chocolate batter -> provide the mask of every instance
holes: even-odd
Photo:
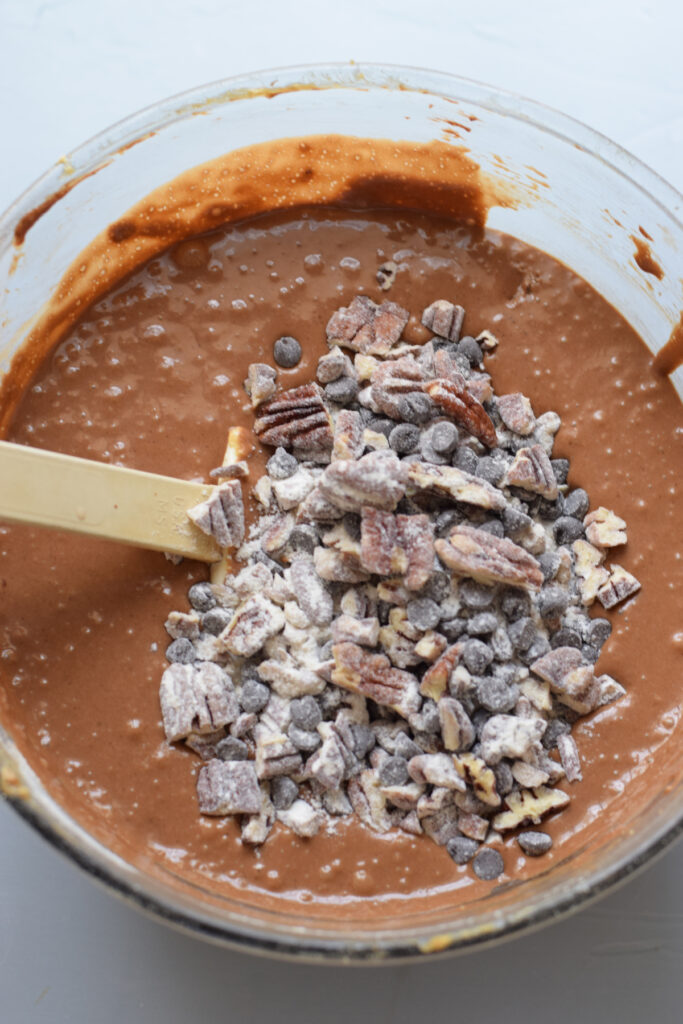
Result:
[[[36,372],[5,433],[13,441],[184,478],[203,478],[221,461],[228,426],[254,422],[242,385],[250,361],[272,361],[272,343],[284,333],[298,337],[306,355],[297,370],[280,372],[283,387],[313,378],[329,315],[356,294],[391,299],[418,313],[435,298],[450,298],[467,307],[466,333],[492,328],[501,343],[487,364],[498,392],[523,391],[538,414],[554,408],[564,420],[553,454],[571,459],[570,485],[587,488],[593,503],[616,509],[628,522],[629,544],[618,560],[642,581],[642,593],[611,615],[614,628],[599,665],[626,686],[629,695],[574,728],[584,767],[584,782],[569,787],[573,803],[546,826],[556,845],[540,862],[525,858],[512,838],[505,843],[506,879],[520,880],[551,868],[627,823],[677,773],[683,633],[676,601],[683,582],[681,405],[669,381],[654,371],[650,354],[629,326],[589,285],[547,256],[507,237],[426,213],[351,207],[348,195],[345,208],[305,207],[252,217],[161,251],[91,307]],[[166,747],[157,696],[168,638],[162,626],[170,610],[184,606],[187,587],[207,572],[196,564],[170,565],[162,556],[62,533],[0,526],[0,649],[2,669],[0,712],[26,757],[52,793],[95,836],[147,871],[160,872],[253,903],[315,913],[366,919],[473,901],[492,890],[429,841],[394,832],[379,837],[354,820],[338,822],[336,832],[305,841],[278,827],[259,852],[242,846],[232,820],[199,818],[195,792],[196,756]],[[389,257],[400,265],[396,281],[388,296],[375,284],[376,269]],[[262,472],[264,454],[252,460],[251,482]],[[418,340],[423,329],[411,323],[405,334]]]

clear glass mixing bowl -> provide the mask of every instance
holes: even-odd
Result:
[[[585,278],[628,319],[654,353],[665,343],[680,312],[680,270],[683,253],[682,197],[651,171],[607,139],[571,119],[522,98],[446,74],[395,67],[364,65],[332,65],[267,71],[215,83],[165,101],[110,128],[61,160],[19,198],[0,220],[0,376],[4,374],[66,268],[91,239],[147,193],[189,167],[255,142],[319,133],[427,141],[439,138],[466,146],[478,164],[525,200],[512,207],[493,207],[487,224],[547,251]],[[376,961],[469,948],[539,925],[575,909],[634,872],[683,830],[683,775],[680,753],[649,802],[629,818],[626,810],[620,831],[602,835],[576,860],[562,862],[520,885],[511,885],[467,906],[446,903],[437,911],[369,921],[339,920],[301,907],[271,912],[254,907],[245,893],[220,896],[145,864],[128,862],[101,844],[52,799],[13,741],[9,726],[0,727],[0,762],[2,789],[15,808],[59,849],[116,892],[167,921],[209,939],[263,952],[341,961]],[[664,275],[660,280],[643,274],[634,263],[631,237],[643,224]],[[43,209],[18,249],[14,243],[14,230],[23,218]],[[683,391],[683,371],[673,377],[680,395]]]

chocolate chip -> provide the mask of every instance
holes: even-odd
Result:
[[[202,618],[202,629],[211,634],[217,636],[221,633],[232,620],[232,614],[225,609],[219,607],[215,607],[204,614]]]
[[[560,556],[555,552],[545,552],[539,555],[537,559],[543,575],[544,581],[548,581],[554,579],[559,569],[561,562]]]
[[[299,466],[297,459],[282,447],[278,447],[273,455],[268,459],[266,466],[267,473],[272,479],[279,480],[287,479],[293,475],[298,470]]]
[[[427,598],[438,603],[442,602],[450,592],[450,577],[448,573],[438,570],[432,574],[428,581],[419,592],[420,597]]]
[[[563,485],[566,483],[567,478],[570,466],[569,461],[565,459],[554,459],[550,461],[552,469],[558,484]]]
[[[231,761],[246,760],[248,757],[248,746],[241,740],[232,736],[227,736],[216,744],[215,751],[215,756],[225,761]]]
[[[475,730],[476,739],[480,740],[484,727],[491,716],[489,712],[483,708],[479,708],[471,714],[471,720]]]
[[[486,586],[475,581],[464,579],[459,583],[458,594],[463,605],[472,611],[482,611],[488,609],[491,605],[495,595],[495,591],[493,587]]]
[[[537,602],[539,613],[544,618],[548,618],[554,616],[562,615],[568,606],[569,596],[567,591],[557,586],[550,585],[543,587],[538,595]]]
[[[433,629],[438,625],[440,618],[440,610],[437,604],[433,601],[427,598],[417,598],[408,602],[406,609],[407,616],[410,623],[420,630],[425,631]]]
[[[458,617],[454,617],[440,622],[439,631],[451,642],[456,640],[462,636],[467,630],[468,624],[468,620]]]
[[[565,499],[565,514],[582,520],[588,512],[590,502],[586,491],[581,488],[577,488],[568,493]]]
[[[510,767],[506,760],[501,760],[498,764],[494,766],[493,771],[495,776],[497,793],[502,797],[510,793],[514,787],[515,781]]]
[[[582,653],[585,663],[593,664],[597,661],[600,655],[600,649],[587,644],[582,647]]]
[[[429,433],[429,439],[432,447],[439,455],[444,456],[450,455],[458,444],[458,431],[454,424],[448,421],[440,421],[432,427]]]
[[[171,643],[166,649],[166,657],[169,662],[181,664],[192,664],[197,658],[197,653],[191,641],[186,638],[178,638]]]
[[[514,708],[519,696],[518,686],[508,686],[501,679],[493,677],[478,677],[475,682],[475,695],[480,705],[486,710],[494,714],[502,714],[510,711]]]
[[[399,454],[409,454],[415,451],[419,445],[420,435],[419,429],[411,423],[402,423],[393,428],[388,438],[389,444],[392,449]]]
[[[582,522],[579,520],[570,516],[562,516],[555,521],[553,528],[553,532],[556,542],[560,545],[568,545],[583,535],[584,529]]]
[[[290,714],[292,722],[299,728],[308,731],[316,730],[318,725],[322,720],[322,714],[319,706],[314,697],[308,695],[301,698],[293,700],[290,705]]]
[[[553,844],[551,836],[545,832],[528,830],[520,833],[517,837],[517,841],[520,847],[525,854],[533,857],[540,856],[549,851]]]
[[[296,525],[290,535],[287,546],[292,552],[301,553],[312,554],[315,549],[318,545],[318,537],[317,532],[313,527],[305,525]]]
[[[446,509],[438,514],[434,522],[434,529],[437,537],[445,536],[453,527],[466,520],[464,514],[457,509]]]
[[[484,848],[479,851],[472,861],[472,865],[474,872],[481,880],[488,881],[492,881],[504,872],[504,864],[503,859],[498,851],[490,848]]]
[[[532,525],[532,521],[531,517],[513,506],[509,505],[503,510],[502,517],[502,522],[505,533],[511,536],[514,536]]]
[[[446,850],[456,864],[461,865],[468,863],[475,855],[479,848],[480,844],[474,840],[463,836],[457,836],[450,839],[446,845]]]
[[[519,656],[524,665],[529,666],[535,661],[539,659],[549,652],[551,648],[548,639],[541,634],[537,634],[535,639],[527,649],[520,652]]]
[[[400,399],[398,405],[401,418],[407,423],[416,424],[421,424],[427,422],[434,414],[434,406],[432,401],[428,395],[418,392],[414,392]]]
[[[505,473],[505,464],[500,460],[489,456],[485,456],[478,459],[476,464],[475,475],[484,479],[491,484],[496,485],[501,481]]]
[[[564,502],[564,497],[560,494],[555,500],[551,501],[543,499],[539,501],[536,514],[542,519],[551,521],[555,521],[565,513]]]
[[[322,741],[318,732],[305,730],[298,727],[293,723],[288,727],[288,737],[296,748],[301,751],[310,752],[314,750],[320,745]]]
[[[600,649],[612,633],[612,626],[608,619],[601,618],[591,619],[586,631],[585,639],[590,646]]]
[[[198,582],[191,586],[188,593],[188,598],[191,605],[194,609],[200,612],[205,612],[215,607],[217,602],[210,584],[207,582]]]
[[[380,783],[384,786],[402,786],[409,782],[409,775],[407,762],[403,757],[397,756],[391,756],[384,761],[379,769],[378,775]]]
[[[255,679],[249,678],[243,682],[240,694],[240,704],[244,712],[258,714],[266,705],[270,697],[270,692],[269,687]]]
[[[299,790],[297,784],[291,779],[285,775],[273,777],[270,786],[270,794],[273,805],[278,811],[287,810],[298,797]]]
[[[465,665],[470,672],[476,675],[482,675],[486,670],[493,660],[493,653],[490,647],[486,644],[479,640],[474,639],[466,642],[462,654],[462,659]]]
[[[353,738],[353,751],[358,759],[362,759],[372,750],[376,743],[376,736],[373,730],[367,725],[360,723],[352,723],[350,727]],[[421,748],[417,748],[418,752],[422,753]],[[399,736],[406,736],[402,732]],[[401,753],[398,749],[398,742],[397,745],[397,752]],[[406,756],[402,753],[401,756]]]
[[[493,519],[482,524],[479,529],[492,535],[500,538],[504,537],[504,530],[503,525],[499,520]]]
[[[396,738],[395,747],[395,752],[397,756],[409,760],[413,757],[422,755],[424,753],[421,747],[416,743],[404,732],[400,732]]]
[[[375,433],[383,434],[388,439],[393,430],[395,429],[396,425],[394,421],[388,418],[378,417],[373,416],[368,421],[366,425],[369,430]]]
[[[354,378],[348,377],[341,377],[327,384],[324,389],[325,396],[328,400],[340,405],[346,405],[355,400],[359,391],[359,384]]]
[[[527,650],[534,640],[536,636],[536,628],[533,620],[529,617],[524,616],[510,624],[508,628],[508,636],[515,650],[520,651]]]
[[[466,472],[473,474],[476,472],[478,458],[472,449],[466,446],[462,446],[455,452],[451,463],[454,467]]]
[[[573,647],[579,649],[583,646],[581,637],[577,631],[568,627],[562,627],[553,634],[550,639],[551,648],[555,649],[561,647]]]
[[[505,662],[512,658],[513,654],[513,647],[510,639],[505,629],[501,627],[495,630],[491,639],[491,643],[495,656],[498,661]]]
[[[481,347],[473,337],[469,336],[462,337],[457,347],[458,354],[464,356],[472,366],[480,366],[483,361],[483,353]]]
[[[495,614],[491,612],[484,612],[476,614],[468,623],[468,630],[469,634],[476,637],[489,635],[495,631],[498,625],[498,620]]]
[[[545,731],[541,739],[543,747],[548,750],[554,749],[557,745],[558,736],[567,734],[571,731],[571,727],[564,719],[558,718],[553,718],[548,723]]]
[[[508,621],[513,622],[522,617],[527,615],[530,609],[530,601],[528,595],[523,591],[518,588],[508,587],[503,592],[501,596],[501,610]]]
[[[290,336],[283,336],[274,343],[273,352],[274,359],[277,364],[283,368],[292,368],[298,364],[302,355],[302,349],[300,343],[294,338]]]

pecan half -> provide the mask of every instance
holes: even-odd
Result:
[[[323,402],[321,389],[315,382],[284,391],[262,404],[259,410],[259,415],[254,424],[254,431],[263,444],[275,447],[291,448],[301,454],[330,449],[333,443],[333,436],[331,420]]]
[[[411,673],[393,667],[386,656],[365,653],[360,646],[348,642],[333,645],[332,652],[336,666],[332,672],[332,682],[342,688],[369,698],[380,704],[391,708],[404,717],[414,713],[419,709],[421,702],[415,677]]]
[[[446,300],[436,300],[423,311],[421,321],[424,326],[438,336],[454,342],[459,340],[465,313],[464,308]]]
[[[406,356],[401,358],[380,364],[372,371],[370,392],[372,401],[381,412],[393,419],[399,420],[403,419],[403,403],[408,396],[421,391],[425,376],[420,364],[412,357]]]
[[[339,460],[327,466],[320,480],[319,487],[324,497],[333,504],[346,511],[357,511],[364,505],[386,510],[393,510],[405,492],[405,470],[394,453],[372,452],[355,461]]]
[[[512,464],[506,472],[505,481],[508,485],[513,485],[538,494],[551,501],[556,499],[559,493],[557,481],[549,458],[544,449],[541,445],[536,444],[529,447],[521,448],[517,453]]]
[[[384,302],[378,306],[366,296],[356,296],[348,307],[342,307],[334,313],[328,322],[326,330],[329,347],[340,345],[367,354],[386,355],[393,345],[398,341],[409,318],[409,312],[392,302]]]
[[[436,540],[435,545],[436,553],[444,564],[458,573],[486,584],[501,583],[537,591],[543,583],[543,575],[537,560],[520,546],[505,538],[499,538],[485,531],[463,525],[454,527],[447,540]]]
[[[437,405],[447,413],[462,427],[488,447],[496,447],[497,439],[495,428],[488,414],[479,401],[470,394],[466,387],[462,387],[452,380],[438,378],[425,384],[423,388]]]
[[[490,510],[502,511],[508,505],[504,495],[495,487],[482,478],[475,476],[455,467],[422,462],[415,462],[408,465],[407,473],[410,484],[420,490],[430,490],[447,494],[456,500]]]
[[[428,515],[397,515],[364,506],[361,521],[361,564],[370,572],[381,576],[396,575],[405,575],[405,586],[411,590],[420,589],[427,581],[433,569],[434,553],[433,527]]]

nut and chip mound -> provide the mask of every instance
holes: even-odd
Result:
[[[190,609],[171,613],[165,626],[172,640],[159,694],[168,743],[183,742],[202,759],[197,786],[200,813],[239,816],[244,844],[264,843],[276,821],[306,839],[352,814],[377,833],[397,829],[431,838],[481,879],[493,882],[506,871],[500,841],[514,830],[526,856],[540,856],[553,845],[545,832],[527,830],[569,803],[568,787],[582,779],[581,751],[570,731],[576,719],[624,695],[623,686],[595,667],[611,624],[586,612],[596,599],[607,609],[637,594],[639,582],[619,564],[607,565],[608,550],[626,544],[626,523],[602,505],[591,512],[587,492],[567,486],[567,461],[551,457],[560,417],[550,411],[538,416],[521,393],[496,396],[482,360],[498,343],[490,332],[460,339],[465,310],[444,299],[431,304],[420,316],[434,338],[418,347],[401,341],[410,314],[395,303],[359,296],[332,316],[326,328],[330,352],[319,359],[317,381],[280,391],[275,368],[254,363],[244,384],[254,406],[254,436],[274,450],[265,475],[253,485],[260,512],[245,535],[242,486],[236,479],[223,483],[188,516],[244,566],[219,584],[195,583],[189,594]],[[276,342],[279,365],[297,357],[292,338]]]

